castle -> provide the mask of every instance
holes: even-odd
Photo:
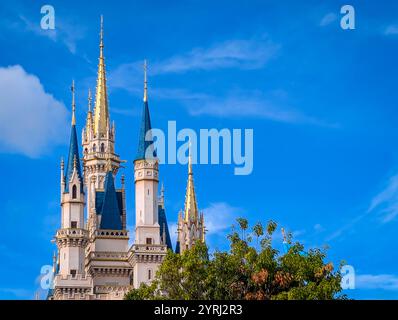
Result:
[[[115,179],[123,161],[115,151],[116,135],[115,125],[111,123],[109,113],[104,52],[103,23],[101,16],[100,49],[94,109],[91,111],[91,93],[89,96],[87,118],[81,137],[82,155],[82,167],[76,128],[74,83],[72,87],[72,117],[69,151],[66,167],[61,160],[61,222],[55,236],[58,254],[53,257],[54,272],[53,285],[48,294],[49,300],[91,300],[122,299],[127,292],[133,288],[137,288],[143,283],[150,283],[154,277],[168,250],[173,250],[165,211],[163,185],[159,195],[159,163],[150,133],[151,125],[148,98],[146,63],[144,69],[144,91],[142,116],[137,153],[134,162],[135,204],[135,240],[129,248],[129,235],[131,230],[127,230],[127,219],[124,176],[121,177],[121,188],[117,189],[115,185]],[[191,157],[189,158],[188,169],[188,179],[184,211],[178,214],[176,253],[180,253],[189,248],[197,241],[205,241],[204,214],[199,214],[194,187]]]

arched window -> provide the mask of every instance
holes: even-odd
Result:
[[[84,153],[86,156],[88,154],[88,150],[89,149],[85,148]]]
[[[77,189],[76,185],[73,185],[72,190],[72,199],[76,199],[77,197]]]
[[[93,152],[96,152],[96,144],[94,144],[93,147]]]
[[[101,143],[100,152],[105,152],[105,147],[104,143]]]

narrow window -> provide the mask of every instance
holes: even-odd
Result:
[[[75,269],[71,269],[70,271],[70,275],[71,274],[73,278],[77,275],[75,274],[77,273]]]
[[[101,143],[100,152],[105,152],[105,147],[104,143]]]
[[[96,144],[94,144],[93,147],[93,152],[96,152]]]
[[[149,188],[147,191],[147,192],[149,196]]]
[[[77,189],[76,185],[73,185],[72,190],[72,199],[76,199],[77,197]]]
[[[150,268],[148,271],[148,280],[151,280],[152,278],[152,271]]]
[[[147,245],[151,245],[152,243],[152,238],[146,238],[146,243]]]
[[[77,228],[77,221],[71,221],[71,228]]]

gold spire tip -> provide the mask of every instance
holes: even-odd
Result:
[[[103,15],[101,15],[100,18],[100,47],[102,50],[103,46]]]

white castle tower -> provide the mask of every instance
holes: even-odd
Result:
[[[54,283],[55,289],[52,293],[54,299],[75,299],[90,293],[92,289],[91,279],[86,277],[85,266],[85,249],[89,241],[88,233],[84,225],[84,208],[85,200],[84,196],[83,179],[81,174],[76,129],[74,87],[74,82],[72,85],[72,120],[68,161],[65,173],[63,161],[61,161],[61,227],[57,232],[55,238],[58,250],[59,262],[58,273],[54,279]]]
[[[134,286],[138,288],[141,282],[150,282],[153,278],[158,266],[162,261],[167,252],[167,245],[162,241],[159,220],[158,192],[159,172],[158,167],[159,165],[153,145],[151,133],[151,124],[148,104],[147,83],[147,67],[145,61],[144,68],[144,87],[143,110],[137,153],[134,163],[135,195],[136,218],[135,239],[133,250],[132,263],[134,267]]]

